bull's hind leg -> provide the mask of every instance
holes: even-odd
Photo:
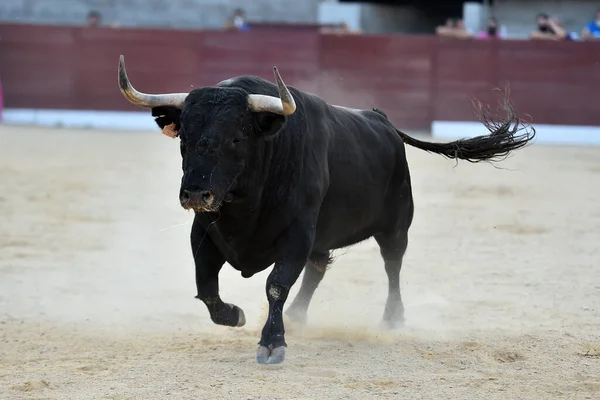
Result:
[[[308,308],[315,291],[323,278],[328,265],[331,261],[329,252],[325,253],[311,253],[309,260],[304,269],[304,274],[300,289],[289,308],[286,311],[286,315],[296,322],[302,324],[306,323]]]
[[[388,294],[383,317],[384,324],[389,328],[396,328],[402,326],[404,322],[404,309],[400,289],[400,274],[403,257],[407,248],[408,239],[406,228],[392,234],[379,234],[374,236],[380,247],[380,251],[385,263],[385,269],[388,279]]]

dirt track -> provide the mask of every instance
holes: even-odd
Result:
[[[388,287],[377,247],[370,241],[336,253],[337,259],[316,294],[309,312],[309,325],[303,330],[287,324],[288,356],[283,366],[259,366],[253,356],[265,313],[264,283],[268,271],[247,280],[228,267],[221,276],[221,297],[243,308],[249,323],[242,330],[214,326],[195,292],[189,234],[192,215],[180,209],[177,199],[180,170],[178,142],[158,134],[0,127],[0,399],[367,399],[374,398],[449,399],[600,399],[600,207],[600,149],[534,146],[520,151],[498,170],[487,164],[456,163],[409,147],[408,151],[416,202],[416,213],[401,279],[408,326],[400,332],[377,331]]]

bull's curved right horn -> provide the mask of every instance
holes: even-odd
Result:
[[[162,106],[171,106],[181,109],[188,93],[151,94],[148,94],[137,91],[131,84],[127,75],[125,67],[124,56],[120,54],[118,76],[119,87],[125,98],[131,103],[138,106],[146,108],[150,108]]]
[[[293,96],[285,84],[278,71],[277,67],[274,67],[274,74],[279,94],[279,97],[257,94],[249,94],[247,100],[249,109],[254,112],[262,112],[266,111],[285,116],[292,115],[296,110],[296,105]]]

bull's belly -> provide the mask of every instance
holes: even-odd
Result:
[[[240,271],[243,277],[250,277],[257,273],[261,272],[268,268],[275,263],[276,260],[273,258],[267,258],[261,257],[261,260],[251,259],[226,259],[227,263],[229,263],[232,267],[238,271]]]
[[[227,263],[237,270],[241,272],[243,277],[249,277],[268,268],[275,262],[276,249],[272,246],[256,246],[245,241],[226,241],[219,236],[211,238],[224,257]]]
[[[326,210],[321,213],[317,225],[317,231],[315,237],[313,249],[320,252],[346,247],[360,242],[369,238],[381,230],[381,205],[360,210],[350,210],[343,207],[339,207],[335,210]]]
[[[322,203],[317,224],[317,229],[314,247],[316,251],[326,251],[346,247],[363,241],[382,231],[389,222],[400,218],[397,211],[401,208],[402,196],[399,191],[403,184],[403,179],[394,178],[390,175],[391,167],[381,170],[373,167],[369,168],[363,165],[362,169],[345,170],[346,175],[339,175],[333,176],[327,194]],[[398,204],[398,209],[390,209],[389,204]],[[347,177],[352,175],[352,179]]]
[[[231,267],[240,272],[244,278],[249,278],[256,274],[269,268],[277,261],[276,257],[277,251],[275,247],[259,249],[255,247],[244,251],[235,251],[229,243],[215,243],[224,256],[226,261]],[[377,233],[377,224],[372,224],[357,230],[353,225],[354,231],[350,230],[348,226],[340,226],[332,224],[323,230],[317,230],[313,247],[312,252],[317,252],[324,253],[330,250],[346,247],[365,240]]]
[[[315,238],[313,244],[313,252],[321,252],[346,247],[368,239],[380,231],[385,220],[382,216],[386,199],[386,186],[379,181],[377,185],[369,185],[369,187],[345,186],[341,196],[339,190],[330,190],[331,197],[326,196],[320,208],[316,226]],[[268,268],[276,262],[277,250],[275,243],[263,236],[239,232],[226,234],[213,226],[210,235],[214,242],[230,265],[244,276],[250,276]],[[280,235],[269,235],[275,238]]]
[[[328,230],[328,232],[318,233],[315,239],[313,250],[315,252],[326,252],[330,250],[339,249],[353,245],[368,239],[380,231],[379,230],[376,225],[371,225],[355,231],[343,233],[339,232],[332,232],[332,230]]]

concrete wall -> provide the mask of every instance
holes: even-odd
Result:
[[[366,33],[377,34],[400,33],[429,33],[433,32],[434,26],[429,18],[421,11],[416,8],[408,6],[392,6],[376,4],[361,4],[361,28]]]
[[[326,1],[319,5],[319,13],[318,22],[324,24],[345,22],[353,29],[359,29],[366,34],[421,33],[432,33],[435,25],[432,21],[425,13],[416,8],[408,6],[395,6],[378,4],[356,3],[340,3],[336,1]]]
[[[222,27],[226,19],[237,6],[246,10],[248,20],[259,22],[287,22],[314,23],[317,19],[318,0],[143,0],[0,0],[0,22],[19,22],[70,25],[84,24],[86,15],[92,9],[100,11],[103,15],[104,24],[110,25],[117,22],[120,26],[148,26],[174,28],[199,28],[206,29]]]
[[[584,25],[592,19],[596,10],[600,7],[600,1],[588,0],[531,0],[527,1],[513,0],[495,0],[495,4],[493,8],[493,14],[497,16],[501,24],[506,25],[508,38],[526,38],[535,28],[535,17],[537,13],[544,12],[552,16],[558,17],[566,27],[568,31],[580,33]]]
[[[352,30],[362,29],[361,22],[361,3],[341,3],[334,1],[327,1],[319,4],[318,9],[318,23],[323,24],[337,24],[346,23]]]
[[[117,0],[0,0],[0,22],[18,22],[71,25],[79,25],[84,23],[86,14],[93,9],[97,9],[103,14],[105,24],[117,23],[122,26],[146,26],[201,29],[220,28],[235,7],[245,8],[249,20],[260,22],[286,22],[315,23],[318,19],[318,8],[321,0]],[[506,27],[510,38],[525,38],[534,28],[536,13],[543,11],[560,18],[570,31],[580,32],[585,23],[592,18],[594,12],[600,5],[600,1],[592,0],[495,0],[494,13]],[[426,16],[414,8],[364,4],[361,7],[361,28],[368,33],[418,33],[433,32],[434,27]]]
[[[486,28],[487,24],[487,19],[490,14],[490,7],[482,3],[472,2],[470,1],[463,4],[463,17],[464,23],[466,28],[474,32],[478,32]]]

